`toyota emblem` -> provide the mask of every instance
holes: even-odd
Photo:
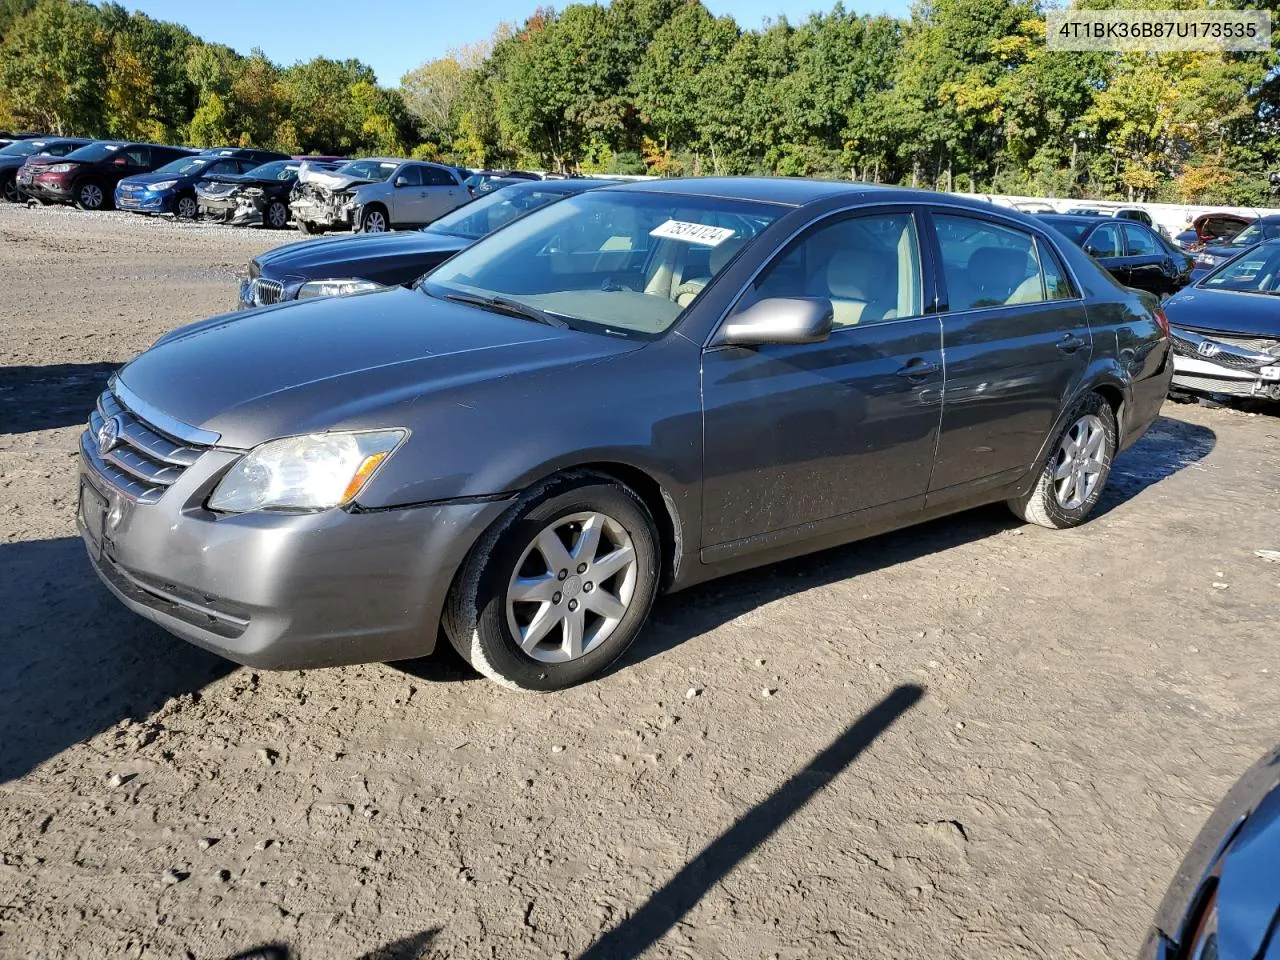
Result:
[[[1202,341],[1197,346],[1197,352],[1201,357],[1210,358],[1217,356],[1221,351],[1221,346],[1210,341]]]
[[[97,451],[100,457],[104,457],[112,450],[119,440],[119,436],[122,425],[117,417],[112,417],[104,420],[96,434]]]

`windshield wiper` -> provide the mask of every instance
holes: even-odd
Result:
[[[518,301],[499,296],[484,296],[453,292],[444,295],[444,299],[475,306],[527,319],[550,326],[561,328],[568,328],[568,324],[563,320],[534,306]]]

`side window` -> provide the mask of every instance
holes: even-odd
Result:
[[[914,216],[901,213],[853,217],[822,225],[792,242],[758,277],[743,306],[769,297],[821,297],[833,302],[835,327],[863,325],[920,315],[922,301],[920,256]]]
[[[255,168],[261,164],[258,161],[250,159],[240,159],[235,162],[237,172],[244,173]]]
[[[942,254],[943,275],[946,283],[950,311],[956,311],[996,306],[1039,302],[1045,299],[1041,270],[1035,242],[1031,236],[1019,230],[972,218],[935,214],[934,221]]]
[[[1106,224],[1096,229],[1089,237],[1084,247],[1085,251],[1095,258],[1118,257],[1123,255],[1118,226],[1111,224]]]
[[[1047,300],[1056,300],[1073,299],[1076,295],[1065,269],[1057,255],[1049,244],[1041,238],[1036,243],[1044,278]]]
[[[395,185],[404,186],[419,186],[423,185],[423,168],[419,165],[413,164],[402,167],[395,176]]]
[[[446,170],[436,167],[423,167],[423,183],[427,186],[456,186],[454,179]]]
[[[204,171],[205,175],[212,174],[232,174],[240,172],[239,163],[235,160],[221,160],[216,162]]]
[[[1155,255],[1160,253],[1153,237],[1149,232],[1134,224],[1126,223],[1123,227],[1130,256],[1144,256]]]
[[[148,148],[142,147],[134,147],[127,149],[123,152],[127,163],[132,166],[146,166],[150,158],[150,152]]]

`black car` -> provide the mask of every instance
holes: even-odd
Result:
[[[1192,277],[1192,282],[1198,282],[1211,271],[1246,249],[1261,241],[1280,238],[1280,215],[1268,215],[1257,219],[1242,229],[1228,240],[1207,244],[1196,254],[1196,264]]]
[[[583,179],[570,181],[516,181],[450,212],[421,230],[367,234],[286,244],[252,259],[248,277],[241,282],[239,306],[249,307],[317,296],[341,295],[386,286],[408,284],[480,238],[528,212],[571,195],[610,184],[616,181]]]
[[[1141,960],[1275,960],[1280,956],[1280,749],[1274,749],[1260,759],[1235,783],[1208,819],[1180,865],[1158,909],[1154,923],[1139,954]]]
[[[1252,246],[1164,303],[1171,327],[1175,364],[1174,389],[1195,393],[1280,400],[1280,239],[1272,239]]]
[[[1170,295],[1190,282],[1194,262],[1192,257],[1172,245],[1152,229],[1134,220],[1088,215],[1042,215],[1042,219],[1092,256],[1120,282],[1127,286],[1148,291],[1159,297]]]
[[[479,196],[494,189],[493,181],[528,180],[534,181],[543,179],[539,174],[527,171],[504,169],[500,170],[485,170],[473,172],[463,178],[464,185],[472,197]]]
[[[21,202],[22,196],[16,184],[16,174],[27,158],[33,156],[51,156],[60,157],[93,141],[83,138],[43,137],[33,137],[14,141],[0,149],[0,200],[7,202]]]
[[[116,185],[124,178],[150,172],[177,159],[194,155],[200,151],[184,147],[123,141],[97,141],[72,151],[63,157],[48,163],[48,158],[31,157],[23,164],[19,186],[23,191],[49,203],[72,203],[84,210],[109,209],[113,204]]]
[[[290,220],[289,195],[297,180],[302,161],[290,159],[269,161],[240,174],[209,174],[194,187],[199,213],[204,218],[234,225],[262,225],[275,229],[284,229]],[[307,161],[313,169],[334,169],[339,164],[314,161]]]

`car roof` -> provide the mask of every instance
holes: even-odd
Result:
[[[1101,225],[1101,222],[1108,218],[1101,218],[1089,215],[1079,214],[1055,213],[1045,213],[1037,215],[1040,219],[1048,221],[1063,221],[1072,223],[1092,225]]]
[[[926,190],[857,182],[788,177],[694,177],[624,182],[606,189],[616,191],[628,191],[753,201],[798,207],[834,197],[846,197],[851,200],[872,198],[881,202],[924,203],[944,203],[949,206],[969,208],[975,211],[996,212],[1026,217],[1020,211],[998,207],[986,201]]]

